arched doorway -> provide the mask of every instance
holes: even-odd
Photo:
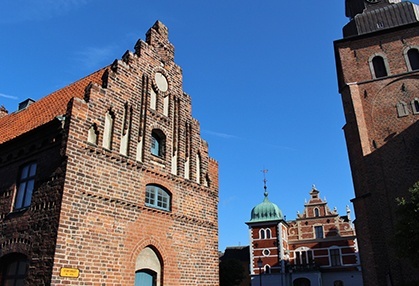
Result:
[[[305,278],[297,278],[299,279],[295,279],[293,283],[293,286],[310,286],[311,284],[309,279]]]
[[[158,286],[162,285],[162,264],[159,253],[152,247],[148,246],[143,249],[138,256],[136,260],[135,269],[135,281],[134,286]]]
[[[134,285],[137,286],[156,286],[157,277],[157,273],[155,271],[148,269],[142,269],[135,272],[135,281]]]

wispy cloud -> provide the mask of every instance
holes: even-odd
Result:
[[[43,20],[59,16],[86,4],[92,0],[15,0],[13,1],[0,1],[0,23],[17,23],[36,20]]]
[[[223,207],[228,206],[235,203],[237,201],[237,197],[235,196],[231,196],[229,197],[221,200],[220,203]]]
[[[108,46],[99,48],[95,47],[88,47],[83,50],[76,53],[76,60],[89,69],[96,68],[105,64],[110,64],[115,57],[116,53],[116,46]]]
[[[13,100],[17,100],[19,98],[16,96],[9,95],[1,93],[0,92],[0,97],[11,99]]]
[[[235,139],[240,138],[236,136],[231,134],[223,133],[214,131],[206,130],[202,130],[203,133],[211,135],[222,138],[227,139]]]
[[[243,138],[232,134],[218,132],[214,131],[206,130],[202,130],[202,133],[207,134],[224,139],[238,139],[244,142],[252,142],[252,144],[259,144],[273,148],[278,149],[283,149],[293,151],[298,151],[295,148],[287,146],[276,144],[276,142],[272,142],[268,140],[267,140],[263,142],[256,141],[252,139],[247,138]]]

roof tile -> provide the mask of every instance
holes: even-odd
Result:
[[[57,116],[65,114],[68,102],[74,97],[83,98],[85,91],[85,87],[91,82],[99,84],[101,83],[101,78],[106,67],[105,67],[63,88],[52,93],[33,103],[26,108],[22,110],[14,112],[4,117],[0,118],[0,144],[4,143],[17,137],[52,120]]]

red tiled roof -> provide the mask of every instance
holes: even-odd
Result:
[[[74,97],[83,98],[86,86],[91,82],[100,84],[103,73],[106,68],[103,68],[86,77],[79,80],[63,88],[54,92],[31,104],[23,110],[21,110],[0,118],[0,144],[17,137],[31,130],[51,121],[57,116],[65,114],[68,102]]]

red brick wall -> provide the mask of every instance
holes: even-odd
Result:
[[[8,256],[17,253],[24,254],[30,263],[27,281],[27,285],[50,285],[55,248],[55,242],[58,225],[60,201],[64,179],[66,159],[61,154],[61,123],[56,120],[49,124],[16,139],[5,143],[0,146],[0,270],[4,267]],[[34,190],[30,208],[15,211],[13,205],[16,194],[16,183],[19,178],[20,167],[30,162],[36,162],[37,166]]]
[[[173,50],[165,38],[160,38],[153,30],[148,43],[138,42],[135,53],[128,53],[111,67],[105,88],[93,85],[88,92],[86,101],[74,99],[69,108],[68,137],[66,149],[68,163],[57,242],[57,254],[54,261],[53,284],[58,285],[69,283],[73,285],[91,283],[95,285],[134,285],[135,262],[141,250],[151,245],[161,258],[163,273],[162,283],[166,285],[218,285],[218,226],[217,222],[218,186],[218,163],[208,157],[208,147],[200,137],[198,121],[191,117],[191,98],[183,92],[181,69],[171,61]],[[157,111],[150,109],[149,97],[155,70],[163,72],[168,78],[170,103],[169,116],[162,115],[163,106],[162,95],[158,94]],[[145,190],[147,184],[158,184],[170,190],[172,202],[170,211],[158,210],[145,206]],[[124,104],[132,108],[132,116],[128,156],[120,155],[119,150],[124,122]],[[112,150],[106,150],[101,147],[104,124],[104,116],[110,107],[115,114]],[[165,157],[159,158],[150,153],[151,131],[156,128],[161,129],[166,135]],[[97,123],[99,134],[98,147],[87,142],[87,131],[93,123]],[[71,267],[80,269],[80,277],[76,279],[59,277],[60,267]],[[201,158],[201,183],[196,183],[196,155],[199,151]],[[142,162],[136,161],[137,143],[140,137],[144,141]],[[178,152],[178,175],[171,173],[172,153]],[[187,156],[191,156],[190,179],[184,179],[184,166]],[[209,188],[203,183],[205,175],[210,179]],[[160,49],[162,41],[168,49]]]
[[[160,260],[162,271],[161,285],[218,285],[218,162],[209,157],[207,144],[200,136],[199,122],[191,115],[191,98],[182,89],[182,69],[173,62],[174,48],[168,40],[168,29],[158,22],[147,34],[146,41],[139,41],[135,47],[135,52],[128,52],[103,72],[103,85],[95,83],[86,86],[85,97],[78,95],[69,102],[63,128],[58,120],[31,131],[12,141],[3,143],[0,147],[0,214],[1,221],[0,254],[0,267],[4,264],[2,258],[9,253],[16,252],[25,254],[30,260],[28,285],[134,285],[137,255],[146,247],[154,249]],[[37,160],[39,164],[33,202],[28,210],[17,213],[10,213],[19,166],[29,160]],[[171,209],[167,211],[145,206],[146,184],[157,184],[167,189],[171,196]],[[105,115],[110,109],[115,116],[111,151],[102,147]],[[165,153],[160,157],[151,154],[151,131],[159,128],[165,135]],[[166,91],[158,91],[154,76],[156,72],[165,74],[170,88]],[[60,277],[60,271],[62,267],[79,269],[80,274],[78,278]],[[88,131],[94,123],[97,127],[98,135],[97,145],[88,142]],[[129,132],[128,155],[120,154],[121,137]],[[157,110],[150,110],[150,95],[153,88],[157,94]],[[163,113],[163,97],[169,97],[169,115]],[[172,172],[172,158],[177,153],[177,172]],[[142,139],[141,160],[137,160],[137,144]],[[187,157],[190,163],[189,179],[185,179]],[[38,116],[48,116],[40,111]],[[201,164],[197,164],[197,153]]]
[[[419,180],[419,161],[417,153],[419,138],[418,115],[413,115],[410,103],[417,96],[419,87],[418,83],[419,73],[408,71],[403,52],[406,48],[419,46],[419,32],[417,24],[377,33],[338,41],[335,45],[339,81],[346,121],[344,128],[356,195],[354,206],[357,218],[356,223],[361,260],[364,267],[364,280],[367,285],[384,285],[389,278],[397,285],[410,280],[418,279],[417,272],[408,264],[402,264],[393,247],[392,239],[397,218],[395,213],[396,205],[396,197],[405,196],[409,187]],[[383,54],[387,58],[391,76],[373,80],[367,59],[376,53]],[[408,116],[398,117],[396,105],[401,100],[408,104],[410,111]]]

